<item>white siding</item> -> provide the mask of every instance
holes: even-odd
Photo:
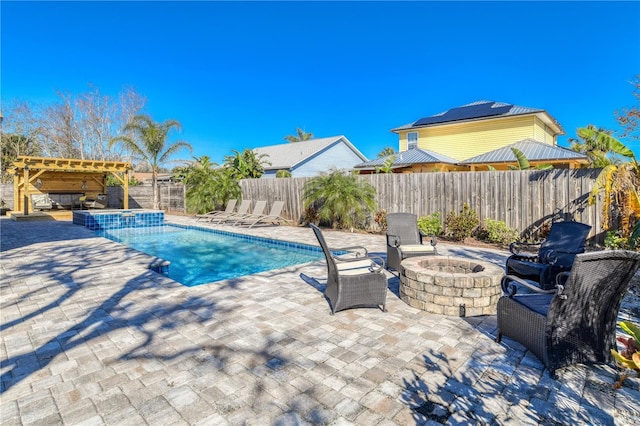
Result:
[[[293,177],[306,177],[315,176],[322,172],[326,172],[334,167],[338,169],[352,169],[354,165],[361,163],[365,161],[343,142],[340,142],[312,156],[296,166],[291,171]]]

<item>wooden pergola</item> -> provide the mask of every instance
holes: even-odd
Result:
[[[128,173],[131,169],[130,163],[110,161],[35,157],[19,156],[13,164],[14,176],[14,211],[23,211],[26,216],[33,210],[30,194],[62,194],[81,193],[89,197],[94,197],[100,194],[106,194],[107,186],[107,175],[111,174],[123,185],[124,193],[124,209],[128,208]]]

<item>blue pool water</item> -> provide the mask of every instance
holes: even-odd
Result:
[[[182,227],[170,225],[139,228],[109,229],[97,232],[102,236],[148,254],[171,262],[167,276],[187,286],[193,286],[252,274],[322,259],[322,252],[316,247],[246,236],[224,232]]]

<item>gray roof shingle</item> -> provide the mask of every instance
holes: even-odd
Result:
[[[253,151],[258,155],[269,155],[265,159],[272,163],[264,168],[267,170],[289,169],[300,163],[312,156],[342,141],[354,151],[361,159],[366,161],[367,159],[344,135],[331,137],[312,139],[305,141],[254,148]]]
[[[517,161],[511,147],[521,150],[529,161],[573,160],[587,159],[587,155],[565,148],[548,144],[532,139],[526,139],[465,160],[458,164],[481,164],[511,162]]]

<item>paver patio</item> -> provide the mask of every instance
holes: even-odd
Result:
[[[398,298],[398,279],[390,275],[387,314],[377,309],[353,309],[332,315],[322,292],[327,270],[323,261],[190,288],[147,269],[151,257],[102,238],[70,222],[15,222],[5,218],[0,220],[1,246],[0,362],[1,386],[0,425],[113,425],[117,424],[272,425],[324,424],[342,425],[483,424],[640,424],[639,379],[628,379],[622,389],[614,391],[615,370],[607,366],[574,366],[560,371],[558,380],[552,379],[537,359],[509,338],[495,344],[495,316],[467,318],[434,315],[411,308]],[[363,244],[372,252],[384,253],[383,236],[325,231],[330,246]],[[316,245],[310,229],[283,226],[246,230],[242,232]],[[465,255],[503,264],[507,253],[440,244],[439,253]],[[626,302],[620,317],[637,321],[638,307]],[[168,221],[195,224],[193,219],[168,215]]]

